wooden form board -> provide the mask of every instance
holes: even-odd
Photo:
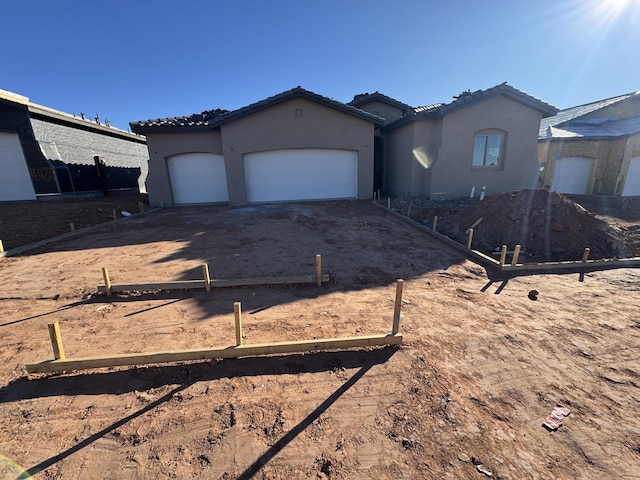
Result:
[[[298,284],[317,284],[317,279],[315,275],[310,275],[306,276],[295,276],[236,279],[211,279],[209,287],[213,288],[259,285],[275,285]],[[191,280],[170,282],[152,283],[128,284],[111,284],[111,292],[139,291],[152,290],[175,290],[206,289],[206,284],[204,280]],[[105,285],[99,285],[97,288],[98,293],[104,293],[108,290]],[[329,282],[330,278],[328,274],[321,275],[322,283]]]
[[[125,366],[224,358],[233,358],[251,356],[299,353],[363,347],[401,345],[403,338],[401,334],[388,334],[353,337],[321,339],[233,346],[213,348],[177,350],[104,356],[86,357],[73,359],[64,358],[26,365],[28,373],[47,373],[117,366]]]
[[[375,205],[386,210],[391,214],[402,220],[415,226],[454,248],[462,252],[472,259],[503,272],[524,273],[529,271],[550,272],[568,271],[572,272],[576,271],[590,271],[603,269],[624,268],[636,268],[640,267],[640,257],[636,257],[616,260],[589,260],[554,262],[528,263],[504,264],[476,250],[471,249],[466,246],[461,244],[450,238],[438,233],[411,219],[401,214],[374,202]]]

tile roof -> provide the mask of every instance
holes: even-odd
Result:
[[[439,118],[449,113],[494,96],[501,95],[542,113],[543,117],[553,115],[559,112],[557,108],[541,100],[516,89],[505,82],[491,88],[484,90],[479,90],[458,96],[454,101],[447,104],[441,103],[415,108],[410,112],[382,127],[382,131],[388,131],[415,120],[422,120],[426,119]]]
[[[381,126],[384,122],[383,118],[364,111],[350,105],[313,93],[298,86],[292,89],[273,96],[234,111],[214,110],[188,116],[139,121],[131,123],[131,130],[137,133],[150,132],[175,131],[176,128],[188,128],[192,130],[209,130],[218,128],[222,125],[247,116],[264,109],[292,99],[300,97],[357,117],[373,123],[377,126]]]
[[[404,112],[408,112],[412,110],[412,107],[409,105],[387,96],[377,91],[371,94],[367,93],[355,95],[352,101],[347,104],[355,107],[359,107],[365,105],[374,101],[379,101],[387,104],[397,108]]]
[[[635,92],[614,97],[562,110],[552,117],[542,118],[539,133],[539,139],[548,138],[549,131],[555,131],[556,129],[549,130],[550,127],[557,127],[574,122],[583,116],[587,115],[614,104],[640,94],[640,92]],[[580,136],[592,136],[590,135],[577,135]],[[588,133],[584,129],[582,133]],[[602,119],[605,120],[614,120],[612,119]]]

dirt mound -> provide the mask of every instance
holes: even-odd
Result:
[[[419,205],[412,217],[425,224],[431,225],[434,214],[439,215],[437,230],[463,244],[467,242],[467,231],[471,226],[480,221],[474,228],[472,248],[487,253],[499,251],[502,245],[507,245],[509,249],[521,244],[521,260],[527,262],[580,260],[586,247],[590,249],[590,259],[619,258],[630,256],[622,233],[594,215],[575,202],[560,194],[546,190],[525,189],[489,197],[483,200],[461,199],[438,208],[437,202]]]

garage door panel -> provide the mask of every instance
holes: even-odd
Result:
[[[244,165],[248,202],[327,199],[336,198],[357,198],[357,153],[353,151],[326,149],[291,149],[285,150],[258,152],[244,155]]]
[[[585,194],[588,186],[592,163],[592,159],[579,157],[573,158],[564,158],[556,160],[554,177],[552,186],[552,190],[559,193],[574,194]]]
[[[22,149],[18,136],[14,134],[1,132],[0,137],[0,201],[12,201],[35,200],[36,196]]]
[[[622,194],[624,196],[635,196],[640,195],[640,157],[636,157],[631,159],[627,173],[625,181],[624,188]]]
[[[172,156],[168,160],[168,166],[175,205],[187,204],[210,203],[228,202],[229,198],[227,186],[226,170],[223,156],[205,153],[191,153]]]

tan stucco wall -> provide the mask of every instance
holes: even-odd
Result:
[[[536,186],[539,171],[537,141],[539,126],[541,117],[540,113],[502,96],[495,96],[445,115],[442,128],[442,145],[432,169],[432,198],[451,198],[469,195],[472,187],[476,186],[476,196],[484,185],[487,195]],[[503,153],[502,166],[497,169],[471,168],[474,137],[476,133],[486,129],[498,129],[507,133],[506,148]]]
[[[385,119],[386,123],[392,121],[402,116],[403,112],[401,109],[392,106],[386,103],[376,100],[369,103],[356,107],[362,110],[372,113]]]
[[[359,199],[371,199],[373,194],[374,124],[372,123],[302,98],[295,98],[285,102],[257,112],[251,115],[222,126],[223,150],[227,172],[230,204],[235,205],[247,203],[243,161],[243,155],[252,152],[294,148],[324,148],[352,150],[358,152],[358,183],[357,194]]]
[[[412,122],[390,131],[385,136],[385,148],[384,171],[383,190],[385,194],[393,196],[398,196],[412,193],[412,174],[414,158],[412,154],[414,138],[414,128]]]
[[[174,206],[174,203],[168,169],[168,156],[184,153],[204,153],[223,154],[220,131],[209,131],[207,132],[190,133],[186,132],[178,133],[147,134],[147,145],[149,152],[149,172],[147,178],[147,186],[150,204],[156,206],[163,206],[167,207]]]

